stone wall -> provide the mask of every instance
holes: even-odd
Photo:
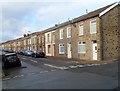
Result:
[[[56,29],[56,34],[55,32],[56,38],[55,44],[56,46],[56,56],[59,57],[66,57],[66,59],[68,54],[67,51],[67,43],[70,43],[71,45],[72,58],[74,59],[87,60],[91,60],[93,59],[92,52],[92,41],[96,40],[97,42],[97,59],[99,60],[101,59],[100,56],[101,58],[100,53],[100,39],[99,24],[99,18],[97,17],[96,17],[82,21],[72,24],[70,24],[66,26],[62,27],[58,29]],[[90,21],[93,20],[96,19],[97,23],[97,33],[93,34],[90,34]],[[78,42],[81,42],[82,41],[86,43],[86,53],[78,53]],[[80,23],[84,23],[84,35],[80,36],[79,35],[79,27]],[[64,43],[65,51],[65,53],[63,54],[59,54],[59,45],[60,43]],[[71,38],[67,38],[67,27],[71,27],[72,31],[71,29]],[[64,35],[63,39],[60,39],[59,30],[62,29],[63,29],[64,33]]]
[[[100,60],[100,39],[99,24],[99,18],[98,17],[94,17],[94,18],[89,19],[82,21],[81,21],[77,23],[76,22],[76,27],[73,27],[72,36],[73,34],[72,41],[72,56],[74,59],[78,58],[76,59],[85,60],[93,60],[93,56],[92,45],[92,41],[95,41],[93,40],[97,41],[97,59]],[[93,20],[96,19],[97,23],[95,24],[97,24],[96,29],[97,27],[97,33],[94,34],[90,34],[90,21]],[[86,46],[86,53],[78,53],[78,42],[80,42],[81,41],[85,42]],[[79,35],[79,27],[80,23],[84,23],[84,35],[80,36]]]
[[[102,40],[101,38],[102,46],[102,56],[103,60],[116,59],[118,59],[120,56],[120,51],[119,53],[120,49],[120,32],[119,28],[120,30],[119,26],[120,28],[120,23],[118,19],[118,16],[120,19],[120,15],[118,13],[118,9],[120,13],[120,6],[117,6],[115,7],[111,10],[102,16],[100,22],[101,22],[100,24],[101,28],[100,26],[101,33],[102,35],[101,36]]]

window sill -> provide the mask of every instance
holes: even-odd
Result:
[[[82,34],[78,36],[83,36],[85,34]]]
[[[71,36],[66,37],[69,38],[71,38]]]
[[[80,54],[85,54],[87,52],[77,52]]]
[[[59,53],[60,55],[64,55],[64,53]]]
[[[94,33],[89,33],[92,34],[98,34],[96,32]]]

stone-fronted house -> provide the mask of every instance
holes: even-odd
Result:
[[[38,51],[42,51],[45,52],[45,38],[43,30],[42,32],[38,32],[37,35],[37,49]]]
[[[27,50],[38,51],[36,50],[41,51],[45,51],[44,44],[45,46],[44,41],[44,34],[41,32],[36,32],[29,34],[25,35],[22,39],[23,40],[24,48],[22,49]]]
[[[100,20],[100,29],[101,31],[100,30],[101,34],[100,32],[101,36],[101,58],[104,59],[111,59],[111,58],[115,60],[120,59],[120,2],[114,4],[113,5],[105,10],[101,13],[99,14]]]
[[[120,57],[120,47],[119,42],[120,36],[119,38],[120,32],[119,27],[120,25],[119,20],[120,16],[119,11],[120,7],[119,3],[116,3],[109,5],[84,15],[67,22],[63,23],[53,27],[53,30],[51,30],[44,35],[46,36],[52,32],[52,31],[56,30],[55,33],[55,43],[56,57],[61,57],[77,59],[86,60],[98,60],[119,59]],[[49,45],[51,45],[45,42],[47,47]],[[46,48],[46,52],[47,51],[50,49]],[[45,37],[46,39],[47,41],[47,37]],[[51,54],[48,56],[52,56]],[[114,39],[113,37],[114,35]]]

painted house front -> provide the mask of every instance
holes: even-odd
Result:
[[[46,51],[45,50],[46,56],[55,56],[56,49],[55,48],[55,29],[54,31],[46,32],[45,35],[45,49]]]

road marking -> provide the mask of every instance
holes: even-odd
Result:
[[[36,63],[38,62],[34,60],[33,60],[29,60]]]
[[[60,67],[48,64],[43,64],[46,66],[59,69],[62,67]]]
[[[55,69],[50,71],[52,71],[52,72],[57,70]]]
[[[101,64],[94,64],[95,66],[99,66]]]
[[[36,73],[29,73],[31,74],[27,74],[30,75],[34,75]]]
[[[45,72],[42,72],[44,71],[38,73],[40,73],[40,74]]]
[[[81,67],[85,67],[85,65],[77,65],[77,66],[83,68]]]
[[[66,69],[70,69],[69,68],[64,66],[62,67],[60,67],[48,64],[43,64],[46,66],[58,69],[62,70]]]
[[[66,67],[64,66],[60,67],[48,64],[43,64],[46,66],[48,66],[54,68],[63,70],[71,68],[84,67],[83,65],[70,66]]]
[[[93,64],[87,64],[87,66],[93,66]]]
[[[77,68],[79,66],[68,66],[71,68]]]
[[[10,78],[6,78],[2,79],[3,81],[12,79]]]
[[[25,59],[27,58],[23,58],[21,59]]]
[[[49,72],[47,71],[43,71],[43,73]]]
[[[13,78],[18,78],[18,76],[14,76]]]
[[[23,77],[25,75],[19,75],[21,76],[17,76],[19,77]]]
[[[65,69],[63,70],[69,69],[69,67],[61,67],[61,69]]]

